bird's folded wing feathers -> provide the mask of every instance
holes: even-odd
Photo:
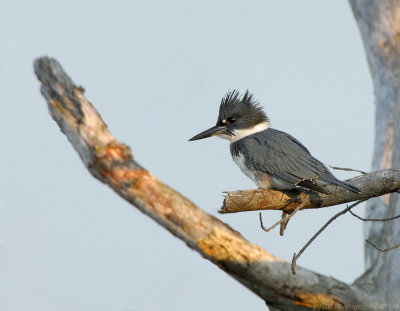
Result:
[[[267,172],[271,175],[282,179],[290,183],[296,184],[304,180],[310,180],[318,178],[324,165],[310,155],[309,151],[297,139],[286,133],[272,129],[255,134],[248,138],[252,140],[251,145],[251,149],[247,148],[245,150],[252,150],[251,154],[246,154],[254,165],[256,169]]]

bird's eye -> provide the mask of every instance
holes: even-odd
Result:
[[[236,120],[237,119],[233,117],[229,117],[231,118],[228,118],[229,123],[234,123]]]

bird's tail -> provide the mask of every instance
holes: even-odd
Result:
[[[360,193],[361,191],[361,190],[354,186],[350,185],[350,184],[339,180],[335,178],[336,179],[334,183],[336,185],[344,188],[355,193]]]

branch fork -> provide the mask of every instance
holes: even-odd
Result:
[[[259,246],[248,241],[238,232],[218,219],[206,213],[186,198],[159,180],[135,161],[129,148],[114,137],[92,104],[84,97],[82,88],[74,84],[57,61],[46,56],[36,60],[34,66],[36,74],[41,83],[41,91],[47,102],[50,114],[78,153],[84,163],[93,176],[109,186],[119,195],[150,217],[205,258],[216,265],[263,299],[271,309],[294,310],[313,310],[322,305],[335,307],[356,306],[381,302],[381,298],[354,285],[346,284],[335,279],[298,267],[296,276],[292,276],[290,263],[272,255]],[[266,192],[254,191],[245,191],[229,193],[225,199],[224,212],[232,212],[245,211],[241,207],[252,201],[251,206],[266,209],[281,209],[289,195],[270,190]],[[396,170],[387,170],[375,173],[374,184],[381,183],[387,194],[400,183],[400,173]],[[340,196],[344,193],[336,192],[329,196],[311,197],[305,201],[305,208],[313,208],[344,203]],[[371,180],[353,179],[355,185],[374,197],[381,194]],[[344,201],[361,199],[346,193]],[[294,207],[289,204],[287,211],[293,211]]]

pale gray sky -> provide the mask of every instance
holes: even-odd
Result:
[[[85,87],[87,96],[95,105],[117,138],[131,146],[137,161],[204,209],[238,230],[248,239],[288,261],[331,215],[339,211],[341,207],[301,212],[292,219],[283,238],[276,232],[266,233],[259,228],[258,213],[218,215],[223,191],[254,188],[253,183],[232,163],[227,142],[216,138],[190,143],[186,140],[215,123],[221,97],[230,89],[249,89],[263,105],[275,128],[288,132],[304,143],[314,155],[326,164],[369,171],[372,154],[374,123],[373,91],[360,36],[347,1],[119,1],[56,1],[52,0],[20,1],[4,0],[0,12],[0,112],[1,228],[2,232],[0,309],[8,311],[101,310],[266,310],[263,301],[120,198],[89,174],[73,149],[49,115],[32,68],[33,61],[37,56],[48,55],[57,59],[76,83]],[[319,237],[299,260],[297,264],[351,283],[363,270],[363,247],[362,224],[350,216],[345,216],[333,224]],[[277,212],[264,212],[264,222],[272,225],[280,216]],[[335,172],[339,178],[349,178],[351,174]],[[362,214],[362,205],[356,210]]]

